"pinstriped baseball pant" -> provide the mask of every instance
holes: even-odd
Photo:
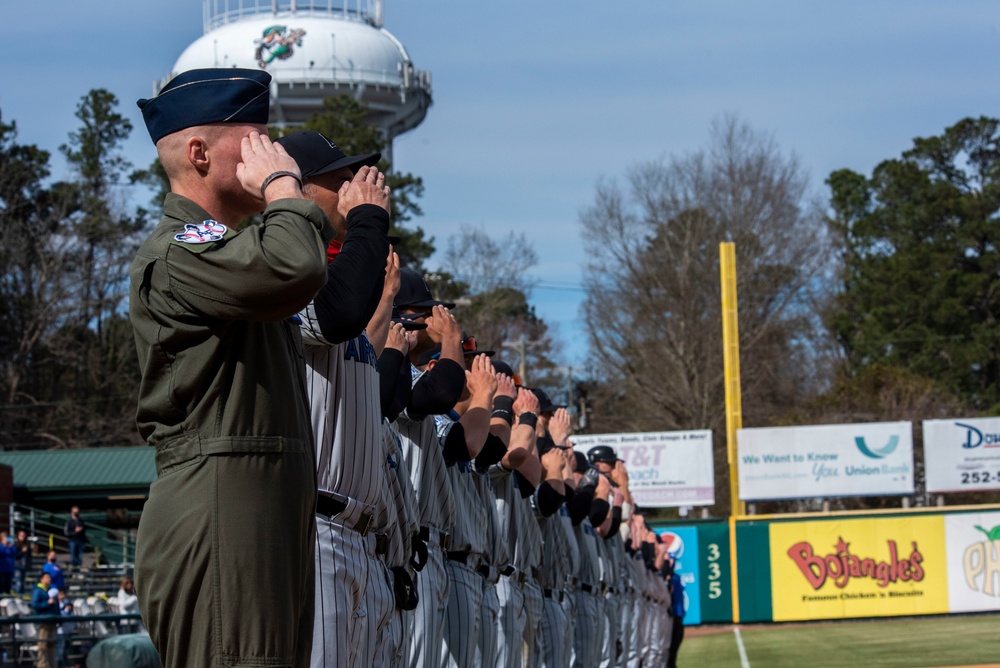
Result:
[[[497,589],[497,585],[481,577],[483,584],[483,597],[482,610],[479,628],[479,638],[475,654],[475,661],[473,665],[485,667],[493,665],[496,661],[498,655],[500,603]]]
[[[522,665],[523,657],[523,644],[527,619],[524,595],[520,586],[506,577],[502,577],[497,585],[496,590],[500,606],[500,620],[498,626],[498,632],[497,650],[495,662],[484,664],[493,665],[497,668],[518,668]]]
[[[528,658],[525,664],[531,668],[539,668],[541,661],[539,650],[539,637],[541,633],[541,627],[544,605],[541,589],[535,579],[529,577],[524,583],[523,592],[525,615],[524,641],[528,650]]]
[[[458,561],[448,560],[445,566],[448,576],[449,590],[443,641],[440,646],[441,668],[468,668],[473,666],[477,647],[479,643],[479,631],[483,602],[483,577],[469,566]]]
[[[402,640],[397,636],[400,629],[391,627],[395,608],[395,597],[391,582],[392,575],[381,558],[376,558],[369,573],[369,585],[366,589],[365,601],[375,633],[366,635],[365,641],[372,643],[359,650],[359,656],[363,657],[361,665],[379,666],[384,665],[399,665],[383,663],[384,658],[395,653],[399,649],[397,644]]]
[[[576,668],[592,668],[598,665],[599,653],[601,645],[601,638],[603,625],[600,616],[597,599],[593,594],[577,589],[572,594],[575,605],[574,627],[578,631],[574,634],[573,655],[572,665]]]
[[[384,610],[369,609],[369,587],[385,586],[384,567],[375,554],[375,534],[364,536],[321,515],[317,515],[317,536],[315,569],[316,596],[311,664],[312,668],[336,668],[340,666],[371,666],[379,625],[388,621],[388,614]]]
[[[614,595],[610,594],[600,600],[599,606],[603,620],[602,626],[603,630],[600,660],[600,668],[610,668],[616,665],[618,640],[620,639],[620,628],[621,612],[620,607],[622,594]]]
[[[543,612],[541,626],[541,633],[536,637],[540,665],[546,668],[568,668],[570,664],[570,656],[572,633],[572,628],[564,607],[557,598],[543,598]]]
[[[412,618],[412,623],[408,628],[410,635],[407,647],[409,668],[438,668],[441,661],[441,640],[443,636],[448,598],[450,589],[445,564],[445,552],[437,545],[429,542],[427,563],[417,575],[418,606],[406,615]]]
[[[633,612],[630,618],[630,636],[627,666],[630,668],[637,668],[641,665],[643,645],[642,644],[645,638],[645,629],[646,625],[645,612],[645,601],[641,592],[636,592],[633,599],[632,608]]]

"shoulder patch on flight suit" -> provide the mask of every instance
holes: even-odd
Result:
[[[200,253],[210,247],[214,243],[235,234],[226,226],[214,220],[208,219],[199,224],[188,223],[174,234],[171,243],[178,246],[184,247],[191,252]]]

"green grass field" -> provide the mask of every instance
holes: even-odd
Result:
[[[754,668],[912,668],[1000,664],[1000,616],[961,616],[957,617],[914,618],[892,620],[839,622],[789,626],[776,625],[741,627],[741,633],[749,664]],[[677,665],[687,668],[722,667],[741,667],[735,633],[730,629],[719,633],[686,637],[681,647]]]

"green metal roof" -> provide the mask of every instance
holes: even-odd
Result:
[[[64,490],[79,490],[88,488],[117,489],[146,488],[156,480],[155,449],[149,446],[85,448],[85,449],[0,452],[0,463],[13,467],[14,488],[25,488],[32,492],[44,492]]]

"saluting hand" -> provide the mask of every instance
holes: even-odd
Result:
[[[566,445],[566,442],[571,433],[571,421],[568,411],[564,408],[559,408],[554,413],[549,422],[549,433],[556,445]]]
[[[440,344],[446,339],[461,339],[461,331],[454,317],[448,309],[440,305],[435,305],[432,309],[432,314],[424,320],[427,327],[426,331],[429,338],[436,344]]]
[[[486,399],[491,402],[497,389],[497,379],[492,369],[492,365],[486,355],[482,354],[476,356],[473,361],[471,370],[466,372],[467,384],[470,393],[475,397]]]
[[[513,399],[517,396],[518,390],[512,378],[504,373],[496,373],[497,383],[497,388],[495,398],[498,397],[505,396]]]
[[[627,469],[624,462],[618,460],[610,473],[610,479],[623,489],[628,489],[628,481],[629,481]]]
[[[385,346],[385,349],[392,349],[400,351],[406,357],[410,347],[406,334],[405,328],[400,323],[391,323],[389,329]]]
[[[531,391],[524,388],[518,388],[517,392],[517,396],[513,407],[516,416],[522,413],[527,412],[538,414],[540,406],[537,396]]]
[[[400,288],[400,263],[398,254],[393,251],[393,247],[390,244],[386,264],[383,292],[383,299],[387,299],[391,300],[397,295]]]
[[[288,171],[301,180],[301,172],[295,160],[288,155],[284,147],[271,141],[267,134],[252,132],[241,140],[241,152],[242,162],[237,165],[236,172],[237,177],[244,189],[256,198],[261,199],[261,186],[265,179],[276,172]],[[269,202],[283,198],[303,198],[298,180],[291,177],[280,177],[269,183],[264,194],[265,201]]]
[[[338,212],[346,218],[349,211],[355,207],[365,204],[372,204],[382,207],[388,214],[390,210],[390,188],[384,185],[385,175],[375,167],[361,166],[352,180],[341,185],[338,195]]]

